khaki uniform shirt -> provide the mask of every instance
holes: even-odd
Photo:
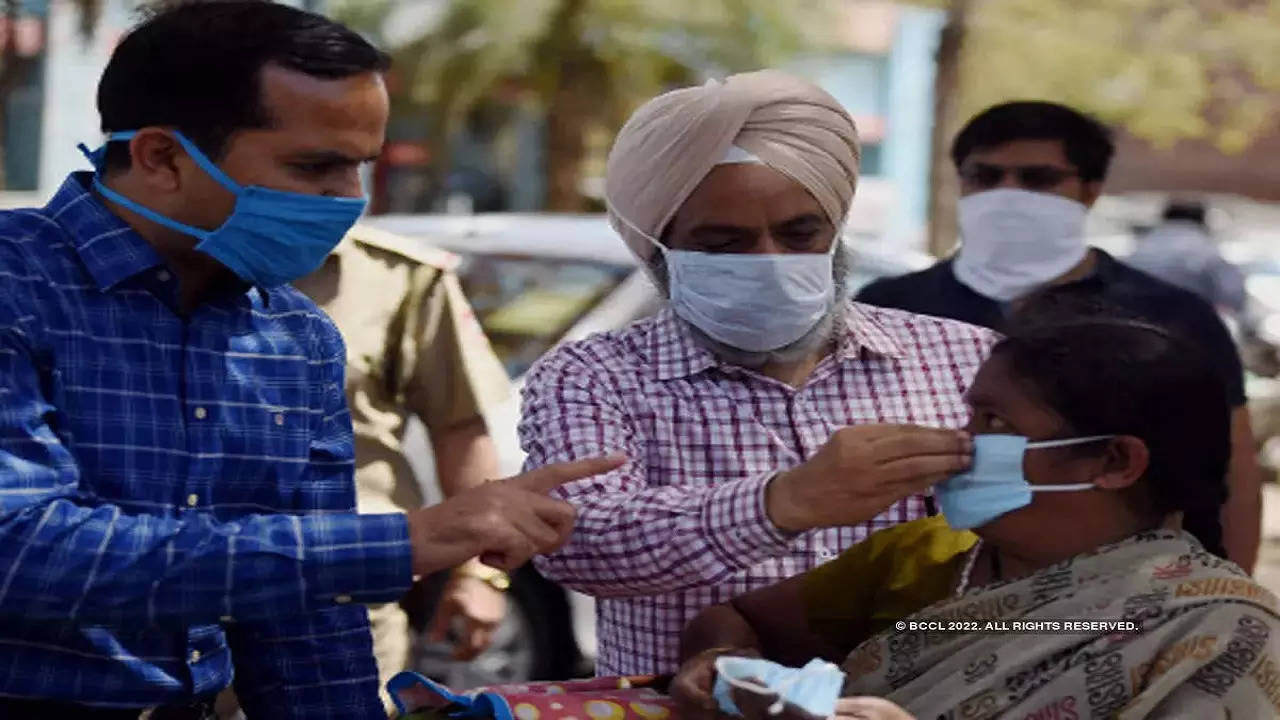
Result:
[[[458,257],[413,240],[357,225],[317,271],[294,284],[313,299],[333,319],[346,341],[347,363],[346,387],[355,436],[356,480],[359,512],[372,513],[404,511],[422,506],[423,498],[401,447],[409,412],[418,415],[429,431],[441,431],[484,415],[512,393],[509,379],[466,300],[455,272]]]

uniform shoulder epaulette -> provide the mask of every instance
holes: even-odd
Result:
[[[413,261],[450,272],[456,270],[461,260],[457,255],[432,245],[427,241],[407,237],[362,224],[358,224],[349,231],[348,237],[355,242],[398,255]]]

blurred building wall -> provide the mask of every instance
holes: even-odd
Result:
[[[838,35],[844,48],[801,58],[791,69],[821,85],[846,107],[858,124],[863,145],[863,176],[851,215],[851,224],[855,230],[873,233],[911,246],[922,242],[928,202],[929,153],[932,122],[936,49],[945,17],[943,12],[889,2],[864,1],[849,4]]]
[[[1240,195],[1264,201],[1280,201],[1280,131],[1257,138],[1246,151],[1237,155],[1225,154],[1210,143],[1183,141],[1170,148],[1157,148],[1121,131],[1117,136],[1117,154],[1105,189],[1110,192],[1142,191],[1201,192]]]

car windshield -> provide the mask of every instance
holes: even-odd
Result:
[[[523,256],[464,254],[458,272],[465,292],[496,352],[513,379],[526,372],[536,359],[553,346],[567,331],[587,314],[632,272],[632,268],[609,263]]]

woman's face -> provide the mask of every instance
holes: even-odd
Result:
[[[979,534],[992,541],[1014,543],[1032,550],[1039,548],[1049,552],[1056,539],[1055,533],[1070,532],[1073,524],[1089,525],[1099,518],[1116,515],[1100,504],[1122,503],[1121,494],[1113,490],[1118,453],[1109,451],[1107,444],[1114,441],[1100,441],[1097,446],[1085,446],[1086,452],[1080,447],[1029,449],[1023,457],[1023,475],[1031,485],[1095,484],[1098,489],[1091,491],[1033,493],[1031,504],[1001,516],[976,530]],[[1033,442],[1074,438],[1080,434],[1042,401],[1028,383],[1014,376],[1005,357],[997,352],[984,363],[966,396],[972,415],[966,429],[974,435],[1001,434],[1024,436]],[[1125,486],[1140,476],[1143,469],[1128,468],[1121,474],[1130,477]],[[1119,453],[1121,463],[1130,462],[1129,453]],[[1119,443],[1140,442],[1132,437]]]

